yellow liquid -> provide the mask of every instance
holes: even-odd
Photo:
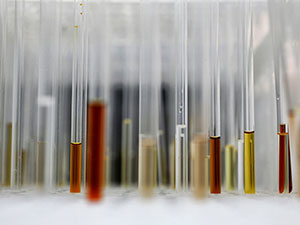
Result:
[[[232,191],[235,189],[236,185],[236,164],[237,152],[236,148],[232,145],[226,145],[225,148],[225,170],[226,186],[226,190],[228,191]]]
[[[206,177],[205,157],[207,156],[206,152],[208,147],[207,142],[207,138],[208,137],[199,135],[194,138],[193,139],[191,143],[191,185],[193,193],[196,198],[200,198],[204,197],[207,192]]]
[[[151,197],[154,189],[156,185],[157,173],[157,153],[156,140],[154,139],[148,138],[144,138],[139,140],[143,143],[140,143],[141,147],[139,154],[139,190],[142,196],[145,197]]]
[[[244,181],[245,193],[248,194],[254,194],[255,192],[255,153],[254,155],[255,147],[255,135],[254,131],[248,132],[245,131],[244,134]]]

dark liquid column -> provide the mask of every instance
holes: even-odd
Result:
[[[87,133],[87,196],[89,200],[94,201],[99,200],[102,196],[103,189],[104,183],[104,164],[105,142],[105,134],[106,112],[106,108],[104,103],[100,101],[93,101],[88,104],[88,110]]]

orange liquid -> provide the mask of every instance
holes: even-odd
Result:
[[[210,192],[213,194],[220,194],[221,192],[221,154],[220,156],[221,138],[219,137],[210,137]]]
[[[106,111],[106,107],[104,103],[100,101],[93,101],[88,104],[87,131],[87,196],[90,201],[96,201],[101,199],[103,193],[104,181],[104,164],[105,142],[105,131]]]
[[[71,143],[70,163],[70,192],[73,193],[80,193],[81,191],[81,152],[82,147],[81,143]]]

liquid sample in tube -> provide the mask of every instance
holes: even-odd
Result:
[[[221,138],[219,137],[211,136],[210,139],[210,192],[213,194],[220,194],[221,192]]]
[[[280,132],[278,133],[279,137],[279,193],[290,192],[292,191],[292,184],[290,158],[289,137],[288,132],[286,132],[286,125],[284,124],[280,124]]]
[[[5,186],[10,187],[11,183],[11,169],[12,145],[12,123],[8,123],[7,125],[6,134],[6,146],[5,163],[5,169],[4,184]]]
[[[70,192],[73,193],[80,193],[81,189],[81,153],[82,145],[83,144],[74,142],[75,143],[71,143],[70,162]]]
[[[122,162],[122,169],[121,176],[122,184],[123,186],[127,186],[131,184],[132,182],[132,169],[133,163],[131,159],[132,159],[132,123],[131,119],[127,118],[128,119],[124,119],[123,123],[122,132],[122,156],[121,154],[122,159],[121,164]]]
[[[255,146],[255,135],[254,131],[245,131],[244,134],[244,183],[245,193],[248,194],[254,194],[255,192],[255,156],[254,152]]]
[[[37,142],[36,147],[36,172],[35,177],[36,175],[36,183],[37,187],[41,188],[45,183],[45,161],[46,147],[46,143],[44,142]]]
[[[236,148],[232,145],[226,145],[225,148],[225,170],[226,186],[226,190],[228,191],[232,191],[235,189],[236,185],[236,160],[237,152]]]
[[[157,159],[157,149],[156,140],[152,138],[141,138],[140,141],[140,145],[141,147],[139,153],[139,190],[142,196],[147,197],[151,197],[153,192],[154,187],[156,186],[157,168],[156,161],[157,163],[156,157]]]
[[[93,101],[88,104],[87,127],[87,196],[90,201],[95,201],[99,200],[102,196],[104,184],[104,166],[105,144],[105,139],[106,107],[104,103],[100,101]]]
[[[196,198],[200,198],[204,197],[207,192],[206,183],[206,175],[205,160],[207,149],[207,137],[204,135],[199,135],[195,137],[194,137],[191,143],[191,185],[193,193]]]

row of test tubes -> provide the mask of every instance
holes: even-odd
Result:
[[[92,201],[101,199],[105,188],[119,186],[126,190],[138,190],[145,197],[152,196],[158,188],[176,193],[192,193],[198,199],[210,194],[219,194],[223,191],[256,194],[256,165],[257,153],[261,164],[269,164],[268,171],[277,193],[291,193],[298,174],[294,164],[298,163],[300,126],[300,95],[297,85],[300,80],[299,53],[300,30],[298,26],[300,7],[299,1],[269,0],[259,2],[250,0],[229,1],[225,0],[177,0],[161,1],[157,0],[123,1],[95,0],[1,0],[0,8],[0,187],[6,190],[35,190],[53,192],[60,190],[73,193],[86,193],[87,198]],[[259,114],[268,110],[266,105],[260,105],[256,94],[261,86],[275,91],[266,102],[273,102],[275,119],[269,127],[272,131],[270,137],[259,130],[257,139],[255,121],[260,125]],[[267,41],[270,51],[269,64],[255,60],[255,54],[259,55],[259,47],[265,43],[263,37],[268,37]],[[267,79],[258,84],[255,79],[262,81],[257,68],[264,68]],[[257,143],[271,150],[267,152],[261,147],[256,150]]]

